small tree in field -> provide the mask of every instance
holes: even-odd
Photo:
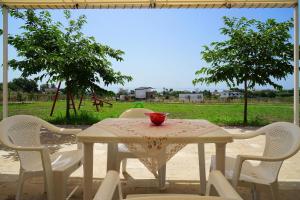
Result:
[[[213,83],[225,82],[231,88],[243,85],[244,97],[244,125],[247,125],[247,106],[248,90],[253,88],[257,85],[270,85],[277,89],[283,88],[274,81],[283,79],[289,74],[293,73],[293,66],[291,63],[293,46],[289,41],[291,37],[289,31],[293,25],[292,21],[281,22],[277,22],[273,19],[268,19],[265,23],[254,19],[249,20],[244,17],[240,18],[241,19],[224,17],[225,28],[221,28],[221,34],[227,36],[227,40],[220,42],[212,42],[210,47],[204,45],[204,50],[201,52],[203,60],[208,63],[211,67],[203,67],[195,73],[198,77],[193,80],[193,84],[202,83],[210,84]]]
[[[69,10],[64,12],[68,25],[64,26],[61,22],[54,22],[51,17],[50,13],[46,11],[36,13],[32,10],[27,10],[23,12],[14,11],[10,14],[16,18],[23,20],[26,23],[20,28],[24,31],[21,34],[9,37],[9,43],[16,48],[20,60],[13,59],[8,63],[12,68],[20,70],[23,77],[33,76],[37,79],[41,80],[46,78],[49,82],[64,81],[66,86],[67,99],[66,110],[66,119],[70,120],[70,101],[69,94],[75,94],[89,89],[93,91],[97,91],[101,90],[99,83],[103,83],[103,85],[116,84],[123,84],[127,81],[133,80],[130,76],[126,76],[114,71],[110,59],[121,61],[123,60],[122,56],[124,52],[96,42],[95,38],[85,36],[81,31],[86,21],[86,16],[81,16],[75,20],[72,19]]]

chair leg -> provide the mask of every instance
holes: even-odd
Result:
[[[203,195],[205,194],[206,188],[206,177],[205,160],[205,154],[204,145],[203,143],[199,143],[198,146],[198,151],[199,167],[200,183],[200,194]]]
[[[44,194],[48,193],[47,192],[47,185],[45,181],[44,183]]]
[[[279,190],[278,192],[279,189],[277,180],[276,182],[272,183],[270,186],[272,198],[274,200],[278,200],[279,198]]]
[[[55,200],[64,200],[66,197],[67,178],[64,174],[63,172],[55,172],[54,170],[53,174],[54,190],[54,194]]]
[[[45,170],[44,177],[44,183],[46,186],[46,192],[47,200],[55,200],[54,187],[55,184],[53,182],[53,177],[50,176],[53,175],[48,172],[48,175],[46,171]]]
[[[206,189],[205,196],[210,196],[211,190],[211,185],[212,185],[209,179],[206,186]]]
[[[126,173],[127,161],[127,159],[123,159],[122,162],[122,173]]]
[[[251,184],[251,194],[252,200],[259,200],[259,197],[257,193],[256,186],[255,184]]]
[[[159,189],[162,190],[166,189],[166,164],[165,164],[159,169],[158,173]]]
[[[23,189],[25,178],[25,171],[24,173],[21,169],[19,175],[18,183],[17,187],[16,200],[21,200],[22,198]]]

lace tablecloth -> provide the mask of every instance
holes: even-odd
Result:
[[[132,119],[112,119],[104,120],[94,125],[100,130],[104,130],[121,138],[123,143],[127,146],[128,150],[137,156],[140,160],[152,173],[156,174],[159,168],[163,165],[179,151],[185,146],[184,142],[185,138],[198,137],[202,135],[211,133],[220,130],[221,128],[205,120],[192,120],[170,119],[160,126],[152,125],[148,119]],[[142,137],[145,143],[132,143],[132,137]],[[181,143],[174,143],[167,140],[172,137],[180,138]]]

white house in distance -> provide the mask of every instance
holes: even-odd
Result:
[[[45,88],[44,91],[45,94],[49,94],[54,93],[57,91],[57,88]]]
[[[154,92],[152,87],[138,87],[140,88],[136,88],[135,91],[135,98],[138,99],[144,99],[153,98]]]
[[[221,99],[236,98],[241,98],[243,97],[241,93],[241,92],[230,91],[228,90],[224,90],[224,91],[220,93],[220,97]]]
[[[182,94],[179,94],[179,101],[190,102],[202,102],[204,101],[203,94],[201,93],[186,93]]]

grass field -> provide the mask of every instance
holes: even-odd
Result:
[[[203,119],[206,119],[220,125],[242,125],[243,119],[243,104],[234,103],[220,104],[203,104],[163,103],[148,103],[144,102],[144,107],[155,111],[166,112],[170,113],[169,118]],[[249,106],[248,115],[249,125],[256,126],[264,125],[276,121],[287,121],[292,122],[293,118],[293,104],[261,103],[259,104],[250,104]],[[11,104],[9,106],[9,115],[26,114],[34,115],[42,118],[52,123],[59,124],[66,124],[65,115],[65,101],[58,101],[53,115],[51,118],[49,115],[52,104],[52,102],[17,103]],[[96,109],[92,105],[90,101],[85,101],[83,106],[76,117],[72,114],[71,124],[92,124],[106,118],[114,118],[119,116],[124,111],[129,108],[133,108],[136,104],[133,102],[113,102],[113,108],[105,105],[100,112],[96,112]],[[2,105],[0,108],[2,111]]]

